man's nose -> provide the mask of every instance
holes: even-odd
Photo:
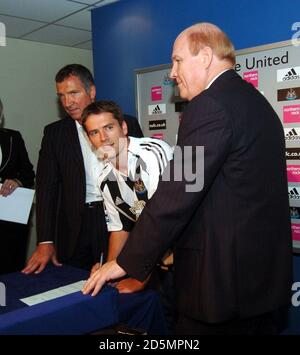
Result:
[[[66,107],[68,107],[72,105],[73,104],[73,100],[71,96],[67,95],[65,97],[65,103],[64,103]]]
[[[170,78],[174,80],[174,78],[175,80],[177,76],[177,72],[175,66],[175,65],[173,65],[171,71],[169,75]]]
[[[100,138],[101,141],[104,142],[107,140],[107,136],[104,130],[100,130],[99,134]]]

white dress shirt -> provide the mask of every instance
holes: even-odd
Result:
[[[76,120],[76,125],[77,127],[80,144],[83,157],[85,170],[86,180],[86,203],[97,201],[102,201],[103,199],[100,191],[98,186],[98,179],[100,175],[103,168],[103,163],[98,159],[96,155],[92,150],[92,145],[89,140],[84,131],[84,129]]]

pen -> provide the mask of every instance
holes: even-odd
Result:
[[[99,264],[101,265],[99,267],[100,269],[103,263],[103,251],[100,256]]]

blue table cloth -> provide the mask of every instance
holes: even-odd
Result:
[[[49,266],[42,273],[26,275],[19,272],[0,276],[0,281],[5,285],[6,295],[6,305],[0,307],[0,334],[83,334],[87,334],[100,329],[107,328],[122,322],[130,327],[145,329],[148,334],[167,334],[165,322],[158,294],[154,291],[149,290],[131,294],[119,294],[115,288],[107,286],[95,297],[77,292],[32,306],[28,306],[19,299],[30,296],[85,279],[90,275],[87,271],[65,265],[61,267]]]

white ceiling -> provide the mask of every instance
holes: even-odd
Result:
[[[109,4],[120,0],[25,0],[0,0],[0,22],[5,25],[6,36],[20,39],[54,44],[87,49],[92,49],[91,16],[91,9]]]

